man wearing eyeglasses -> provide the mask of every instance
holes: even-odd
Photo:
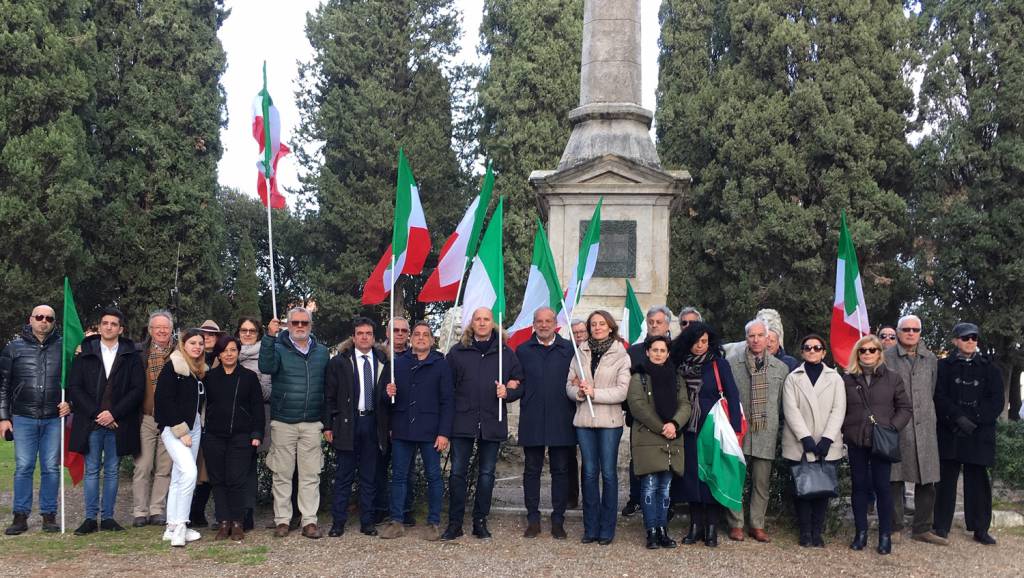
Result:
[[[13,522],[4,532],[8,535],[18,535],[28,530],[27,520],[32,507],[34,470],[37,457],[41,466],[39,507],[42,518],[42,529],[46,532],[57,532],[61,527],[56,523],[57,497],[59,482],[59,455],[61,428],[60,417],[70,413],[70,406],[61,400],[61,367],[62,341],[55,331],[55,312],[49,305],[40,305],[34,308],[20,336],[9,342],[0,354],[0,437],[13,436],[15,455]]]
[[[390,486],[388,482],[387,471],[391,469],[392,451],[390,440],[385,440],[385,451],[378,461],[375,479],[375,485],[377,489],[374,501],[375,514],[374,519],[375,524],[382,524],[390,519],[391,514],[390,499]],[[411,355],[410,342],[410,330],[409,321],[403,317],[394,317],[387,323],[383,350],[387,351],[389,363],[392,346],[396,358],[403,355]],[[406,527],[414,527],[416,523],[413,510],[414,492],[409,490],[406,495],[404,514],[402,520],[391,520],[395,522],[400,522]],[[412,462],[407,466],[410,477],[415,476],[415,453],[411,453]],[[412,478],[408,486],[415,487],[415,483]]]
[[[877,334],[884,348],[887,349],[897,343],[897,329],[889,325],[882,325],[879,329]]]
[[[914,514],[912,528],[912,540],[946,546],[949,540],[932,532],[936,490],[940,476],[935,405],[933,400],[937,376],[937,358],[921,341],[922,322],[916,315],[906,315],[898,321],[897,328],[883,327],[879,333],[880,337],[887,332],[898,333],[898,343],[885,348],[884,358],[886,366],[900,376],[913,407],[913,419],[899,432],[902,461],[891,465],[891,492],[893,503],[893,536],[900,535],[903,529],[904,511],[904,490],[906,481],[914,484]]]
[[[267,455],[266,464],[273,474],[275,537],[286,537],[289,532],[289,523],[293,514],[291,501],[293,472],[298,468],[298,505],[301,513],[302,535],[314,539],[322,537],[317,523],[320,473],[323,467],[323,455],[320,442],[325,427],[325,371],[329,358],[329,350],[312,335],[312,312],[302,307],[295,307],[288,311],[288,330],[280,330],[280,323],[276,318],[269,322],[266,335],[261,340],[259,371],[271,376],[271,432],[272,446]]]
[[[934,533],[942,537],[947,537],[951,527],[955,506],[958,481],[962,467],[964,474],[964,511],[966,528],[974,533],[974,540],[985,545],[994,545],[997,541],[988,533],[992,515],[992,492],[987,468],[994,465],[996,422],[1004,407],[1004,391],[1000,370],[988,357],[979,352],[979,329],[974,323],[959,323],[953,329],[955,352],[938,362],[937,381],[934,399],[938,422],[938,448],[940,460],[940,476],[935,509]]]

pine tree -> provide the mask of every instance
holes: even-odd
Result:
[[[507,303],[520,303],[529,271],[536,220],[539,216],[535,194],[527,179],[531,171],[555,169],[571,132],[567,113],[579,105],[579,94],[583,0],[485,0],[485,12],[481,27],[481,54],[489,58],[478,86],[479,102],[479,137],[481,156],[492,161],[495,174],[495,204],[499,195],[505,195],[504,247]]]
[[[98,60],[96,86],[96,113],[93,148],[102,200],[96,208],[96,241],[98,265],[104,273],[105,301],[118,303],[127,315],[130,327],[139,330],[149,308],[172,306],[183,324],[200,321],[211,314],[217,301],[221,299],[223,226],[217,202],[217,164],[222,152],[219,131],[223,124],[224,96],[219,81],[227,62],[216,32],[226,16],[221,0],[195,0],[189,3],[96,0],[93,17],[97,31]],[[180,298],[171,300],[176,261]]]
[[[299,160],[308,173],[303,182],[303,193],[318,206],[309,230],[309,241],[317,248],[315,269],[310,276],[317,308],[317,337],[330,340],[342,337],[352,316],[361,312],[362,285],[390,242],[393,220],[398,149],[403,147],[415,174],[428,224],[436,249],[452,230],[468,200],[467,183],[453,145],[452,83],[459,72],[449,65],[457,47],[458,17],[451,0],[381,0],[375,1],[329,0],[307,19],[307,35],[314,50],[313,60],[299,70],[304,89],[298,94],[302,120],[296,139],[302,142],[324,142],[315,156],[296,146]],[[422,306],[416,302],[417,291],[404,291],[404,304],[414,317],[422,317]],[[386,321],[386,306],[364,312]]]
[[[235,279],[234,303],[236,312],[236,318],[243,315],[260,316],[259,299],[259,281],[257,275],[255,250],[247,230],[241,238],[238,251],[238,264]]]
[[[34,305],[47,302],[60,314],[64,274],[70,277],[80,304],[95,303],[93,258],[83,238],[94,225],[91,208],[97,194],[93,185],[94,165],[88,154],[88,138],[83,119],[92,101],[92,79],[95,55],[95,28],[85,17],[86,2],[74,0],[0,0],[0,117],[0,281],[0,335],[4,340],[21,329]]]
[[[981,330],[981,349],[992,354],[1002,367],[1015,415],[1020,403],[1020,390],[1016,386],[1024,359],[1019,345],[1024,334],[1024,304],[1018,296],[1024,261],[1020,248],[1024,243],[1024,113],[1024,51],[1020,42],[1024,16],[1018,4],[986,0],[957,2],[921,1],[921,23],[926,66],[920,94],[921,118],[933,128],[917,147],[916,186],[912,206],[919,245],[914,263],[920,280],[926,328],[935,342],[949,349],[950,328],[959,321],[975,322]]]
[[[905,195],[908,189],[911,153],[906,137],[914,97],[904,73],[913,64],[913,25],[899,3],[771,0],[665,0],[661,10],[662,33],[657,118],[658,149],[665,165],[689,168],[694,180],[688,206],[674,217],[670,278],[671,302],[698,306],[729,337],[741,337],[743,324],[764,306],[779,309],[790,335],[826,331],[833,297],[840,211],[847,210],[872,320],[892,321],[913,290],[905,260],[908,240]]]

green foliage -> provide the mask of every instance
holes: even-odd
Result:
[[[779,309],[791,337],[828,328],[841,212],[845,209],[857,251],[869,308],[875,321],[895,318],[903,302],[910,300],[910,277],[901,261],[907,240],[906,205],[901,197],[907,190],[911,152],[906,140],[913,93],[903,73],[914,62],[912,24],[898,3],[838,2],[805,3],[782,0],[665,0],[661,10],[662,33],[657,118],[658,149],[664,165],[688,167],[694,180],[687,206],[673,217],[669,302],[695,305],[729,337],[740,337],[744,322],[763,306]]]
[[[1024,490],[1024,423],[1017,421],[1001,422],[997,423],[996,440],[996,459],[993,471],[993,478],[999,481],[1006,487],[1017,490]]]
[[[391,240],[398,150],[403,147],[414,172],[436,249],[450,233],[468,202],[467,182],[453,147],[452,81],[462,73],[449,65],[457,48],[458,16],[451,0],[382,0],[374,1],[329,0],[307,19],[307,35],[315,53],[312,62],[301,67],[300,78],[305,88],[297,95],[303,119],[296,138],[301,142],[321,141],[324,145],[314,154],[296,146],[298,158],[308,174],[303,180],[303,194],[318,207],[309,230],[310,243],[318,249],[310,277],[318,310],[317,335],[330,341],[341,338],[351,317],[361,310],[362,286]],[[404,291],[404,307],[421,318],[423,307],[415,301],[419,291]],[[387,315],[386,306],[369,311],[379,319]]]
[[[238,250],[238,266],[236,270],[234,299],[236,312],[235,318],[245,315],[253,315],[260,316],[259,301],[259,281],[257,276],[255,250],[250,235],[242,235]]]
[[[914,267],[920,282],[922,313],[934,337],[947,343],[951,326],[961,320],[975,321],[982,329],[982,343],[1004,367],[1004,377],[1018,377],[1019,370],[1011,373],[1010,365],[1021,366],[1020,342],[1024,334],[1024,302],[1019,297],[1019,288],[1024,276],[1024,228],[1024,83],[1024,54],[1020,42],[1024,16],[1016,3],[981,0],[967,2],[921,1],[921,26],[925,68],[920,95],[921,118],[935,129],[917,146],[915,190],[911,205],[918,242]]]
[[[98,194],[92,183],[94,164],[88,153],[87,128],[82,116],[92,98],[92,75],[96,53],[95,25],[82,17],[86,3],[74,0],[0,0],[0,125],[0,232],[0,334],[5,339],[22,327],[34,305],[49,302],[59,314],[65,273],[82,289],[76,297],[90,301],[94,277],[93,258],[84,237],[99,224],[93,221],[92,206]]]
[[[580,57],[583,0],[485,0],[479,52],[488,59],[478,86],[479,112],[479,140],[481,156],[492,161],[495,174],[495,204],[499,195],[505,195],[504,247],[507,303],[519,305],[529,270],[536,219],[539,215],[535,195],[528,181],[530,172],[555,168],[571,132],[567,113],[579,104]]]

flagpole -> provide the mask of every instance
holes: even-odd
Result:
[[[390,298],[389,333],[389,349],[390,383],[395,384],[395,369],[394,346],[394,328],[393,323],[395,318],[394,313],[395,288],[396,284],[394,280],[396,275],[395,268],[396,258],[392,249],[391,264],[391,283]],[[391,404],[394,405],[396,396],[391,396]]]
[[[264,175],[267,181],[267,192],[266,201],[267,213],[268,235],[270,278],[273,318],[278,319],[278,311],[276,301],[276,287],[274,259],[274,251],[273,247],[271,207],[272,202],[271,197],[270,179]]]
[[[574,352],[574,356],[578,366],[578,372],[582,380],[585,376],[580,355],[575,339],[572,334],[572,325],[571,312],[567,309],[564,295],[561,295],[560,298],[563,312],[566,312],[566,321],[569,326],[570,337],[569,341],[571,342]],[[596,418],[592,403],[591,397],[588,395],[586,399],[591,417]]]
[[[60,447],[60,487],[61,509],[61,534],[65,534],[65,484],[64,480],[65,458],[65,424],[66,416],[61,416]],[[63,387],[61,389],[61,404],[65,404],[65,391]]]
[[[498,353],[498,382],[502,384],[503,370],[503,311],[499,311],[498,318],[498,329],[499,344]],[[502,422],[503,406],[503,399],[499,397],[498,404],[498,422]]]

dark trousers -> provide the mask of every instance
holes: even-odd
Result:
[[[821,536],[823,531],[828,504],[828,498],[824,497],[809,499],[795,498],[795,509],[797,517],[799,532],[802,537],[809,536]]]
[[[475,491],[473,514],[473,520],[484,519],[489,515],[495,478],[496,463],[500,442],[488,441],[476,438],[452,437],[451,441],[451,472],[449,480],[449,525],[461,527],[465,513],[468,490],[468,476],[473,449],[477,446],[478,456],[478,476]]]
[[[389,444],[386,450],[378,459],[375,483],[377,490],[374,505],[378,518],[389,517],[395,521],[401,522],[412,513],[415,494],[415,451],[409,456],[410,462],[406,465],[409,476],[402,517],[395,519],[392,512],[390,490],[391,485],[388,478],[388,470],[390,466],[392,479],[397,469],[393,461],[393,444]]]
[[[969,531],[980,532],[988,532],[991,524],[992,510],[992,490],[987,467],[973,464],[963,464],[955,460],[940,460],[940,477],[935,506],[934,529],[944,536],[950,531],[956,503],[957,486],[962,465],[964,480],[964,509],[965,523]],[[920,505],[915,506],[920,510]]]
[[[372,526],[374,522],[374,507],[376,474],[379,452],[376,429],[376,418],[373,414],[355,417],[355,427],[352,451],[336,451],[337,465],[334,478],[332,512],[334,527],[343,527],[347,520],[347,508],[352,485],[358,472],[359,490],[360,523],[362,527]]]
[[[579,504],[580,486],[580,465],[577,457],[578,445],[572,449],[569,456],[567,468],[568,484],[568,504],[574,504],[577,508]]]
[[[861,447],[848,442],[848,456],[851,468],[852,488],[852,505],[856,530],[861,531],[868,531],[867,513],[869,504],[869,489],[874,491],[877,501],[878,528],[880,534],[892,534],[892,515],[893,511],[892,496],[889,486],[891,463],[874,458],[871,454],[871,448]]]
[[[629,462],[628,474],[629,480],[629,496],[628,500],[630,503],[641,504],[641,480],[635,473],[632,457]]]
[[[691,519],[691,523],[700,528],[706,528],[710,526],[716,526],[721,523],[723,507],[716,503],[689,502],[689,510]]]
[[[914,495],[915,506],[912,525],[912,533],[916,536],[931,531],[934,524],[934,514],[937,491],[937,484],[915,484]],[[904,498],[905,482],[899,481],[890,484],[893,507],[893,523],[894,531],[901,531],[904,526]]]
[[[568,481],[569,455],[575,453],[575,446],[552,446],[547,448],[551,481],[552,523],[563,523],[568,501]],[[523,447],[525,459],[523,482],[524,500],[527,511],[527,520],[531,523],[540,523],[539,509],[541,477],[545,453],[545,446]]]
[[[250,434],[216,435],[208,434],[203,436],[202,443],[209,478],[215,502],[215,514],[217,519],[223,523],[231,521],[243,522],[247,499],[247,489],[249,473],[255,457],[255,448],[252,447]]]

